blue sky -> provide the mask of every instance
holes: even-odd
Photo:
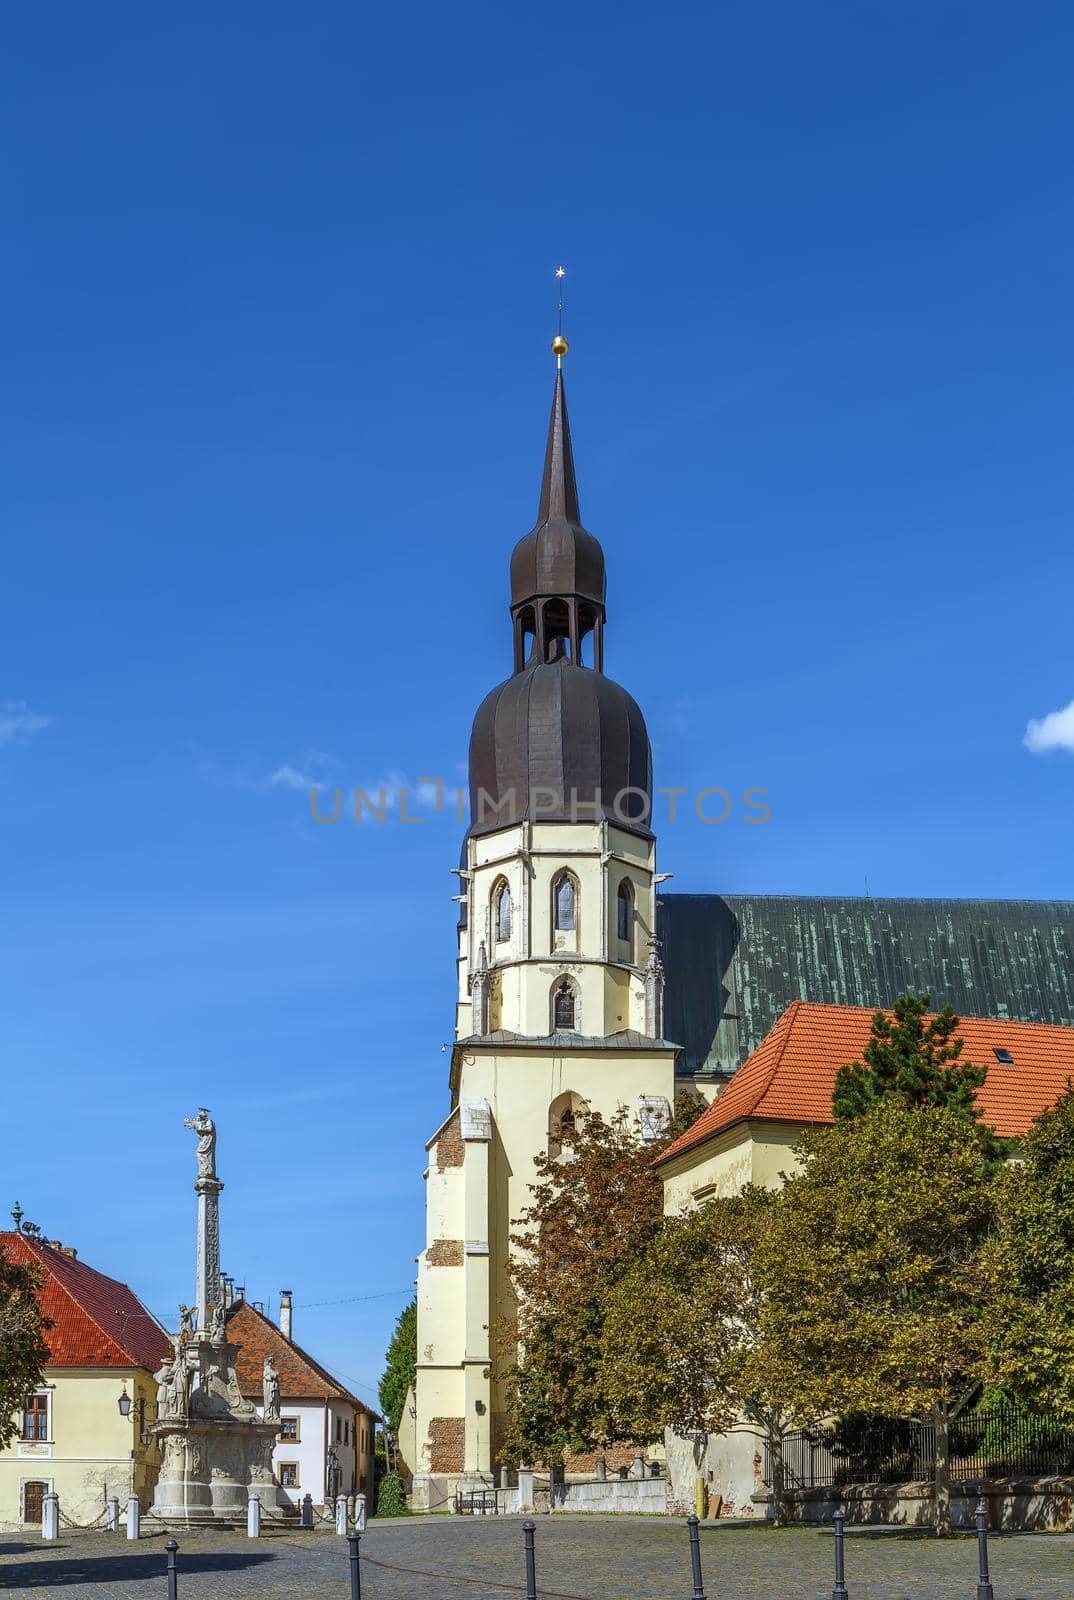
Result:
[[[422,1145],[446,1113],[458,828],[450,812],[416,823],[315,825],[298,775],[351,786],[459,777],[474,708],[510,665],[506,562],[533,519],[552,377],[553,266],[568,265],[568,383],[584,520],[605,546],[610,579],[606,663],[647,711],[659,784],[768,789],[771,822],[663,825],[660,862],[678,889],[1070,897],[1074,711],[1024,744],[1027,725],[1071,706],[1071,73],[1074,19],[1069,7],[935,3],[571,8],[191,4],[24,9],[5,26],[3,579],[0,606],[0,1010],[5,1197],[166,1313],[192,1288],[193,1140],[180,1121],[205,1102],[219,1119],[226,1264],[265,1302],[293,1287],[298,1338],[353,1383],[371,1386],[423,1240]]]

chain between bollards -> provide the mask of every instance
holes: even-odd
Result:
[[[356,1530],[347,1535],[349,1547],[350,1581],[351,1600],[361,1600],[360,1555],[360,1533]]]
[[[844,1552],[844,1514],[841,1508],[835,1511],[833,1519],[835,1542],[835,1579],[831,1600],[847,1600],[848,1593],[845,1581]]]
[[[537,1600],[535,1564],[535,1524],[532,1520],[528,1520],[523,1523],[525,1550],[526,1584],[526,1600]]]
[[[687,1524],[689,1531],[693,1586],[692,1600],[706,1600],[702,1575],[699,1538],[699,1519],[694,1513],[687,1518]]]
[[[988,1544],[988,1536],[987,1532],[988,1518],[987,1507],[983,1499],[978,1503],[975,1513],[977,1532],[979,1571],[976,1592],[976,1600],[994,1600],[994,1592],[989,1573]]]
[[[165,1547],[167,1554],[167,1566],[168,1600],[178,1600],[177,1573],[177,1556],[178,1546],[176,1540],[173,1538],[168,1540]]]

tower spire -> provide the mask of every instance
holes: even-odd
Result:
[[[580,513],[564,382],[561,364],[557,366],[538,513],[538,524],[557,519],[580,525]],[[552,345],[562,344],[566,348],[566,340],[557,338]]]

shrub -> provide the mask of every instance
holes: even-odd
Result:
[[[375,1517],[390,1517],[408,1515],[409,1511],[406,1502],[405,1486],[401,1477],[397,1472],[388,1472],[380,1483],[375,1512]]]

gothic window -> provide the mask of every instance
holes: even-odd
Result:
[[[574,931],[576,926],[576,892],[573,877],[564,871],[556,881],[554,887],[554,925],[557,932]]]
[[[549,1108],[548,1145],[549,1156],[553,1158],[566,1154],[588,1108],[586,1102],[573,1091],[565,1091],[554,1100]]]
[[[576,996],[574,987],[569,979],[564,978],[557,985],[553,993],[553,1031],[576,1031]]]
[[[619,885],[617,897],[617,930],[619,940],[633,946],[634,930],[634,897],[633,886],[629,879],[623,879]]]
[[[512,899],[509,887],[505,881],[500,880],[493,893],[493,912],[496,943],[510,941],[512,929]]]

